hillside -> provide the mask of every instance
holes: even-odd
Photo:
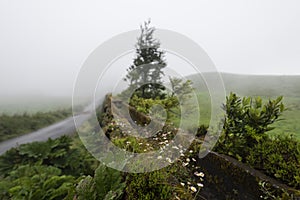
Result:
[[[284,111],[280,121],[279,121],[273,125],[277,128],[269,132],[271,134],[292,134],[300,139],[300,86],[300,75],[296,76],[254,75],[243,75],[235,74],[221,73],[221,77],[222,77],[227,95],[231,92],[237,93],[242,96],[261,96],[264,100],[268,100],[270,98],[283,95],[283,102],[287,110]],[[204,123],[208,123],[209,121],[210,112],[208,110],[210,103],[209,91],[208,91],[203,78],[197,74],[193,74],[185,78],[192,80],[195,87],[199,93],[200,98],[199,102],[202,109],[202,119]],[[217,74],[215,73],[203,73],[203,77],[210,81],[215,81]]]
[[[225,89],[227,94],[232,91],[237,93],[241,95],[254,96],[258,95],[261,96],[277,96],[281,95],[285,96],[300,97],[300,75],[244,75],[238,74],[220,73],[224,83]],[[200,76],[196,74],[186,77],[194,82],[194,87],[201,89],[207,90],[204,79],[199,78]],[[202,73],[203,77],[208,80],[212,81],[216,79],[217,73]]]

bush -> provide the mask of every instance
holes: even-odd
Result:
[[[3,196],[0,195],[1,199],[39,199],[43,200],[54,199],[61,199],[65,197],[72,189],[74,182],[74,176],[61,175],[61,170],[55,167],[50,166],[34,165],[21,165],[15,170],[11,171],[9,176],[4,179],[0,182],[0,185],[8,184],[10,188],[6,188],[9,193],[2,193]]]
[[[294,137],[290,136],[277,136],[273,139],[264,140],[250,150],[249,154],[245,161],[255,168],[262,170],[267,174],[274,177],[295,188],[300,189],[300,144]]]
[[[158,170],[160,171],[148,172],[150,173],[134,174],[129,174],[127,177],[127,183],[126,189],[127,199],[130,200],[150,200],[154,199],[161,200],[167,200],[171,199],[172,195],[173,188],[169,185],[168,180],[169,175],[162,170]]]
[[[266,133],[274,128],[270,126],[276,121],[277,121],[284,110],[284,106],[281,102],[283,97],[279,97],[274,100],[270,100],[263,105],[261,97],[251,98],[242,98],[233,93],[231,93],[226,99],[226,104],[222,106],[226,113],[223,129],[223,133],[220,138],[216,147],[216,150],[221,153],[223,153],[244,161],[244,158],[248,156],[250,149],[256,145],[262,140],[264,140],[269,137]]]
[[[273,129],[272,124],[277,121],[284,110],[283,104],[281,103],[282,97],[269,101],[263,105],[261,97],[251,98],[243,98],[239,97],[235,94],[231,93],[226,99],[226,103],[223,107],[226,113],[223,130],[223,132],[215,148],[218,152],[223,153],[236,158],[241,161],[246,162],[255,168],[263,171],[268,175],[272,176],[295,188],[299,189],[300,183],[300,143],[294,137],[288,136],[276,136],[275,138],[271,138],[267,133],[268,131]]]
[[[19,147],[10,149],[4,155],[0,156],[0,199],[62,199],[65,197],[68,199],[73,199],[75,192],[74,184],[82,179],[82,175],[88,175],[93,174],[98,162],[93,158],[91,156],[78,141],[78,138],[71,138],[67,136],[63,136],[54,140],[50,139],[44,142],[36,142],[20,145]]]
[[[69,136],[63,136],[56,139],[49,139],[44,142],[35,142],[21,145],[17,148],[13,148],[6,152],[4,155],[0,156],[0,171],[2,176],[8,175],[11,170],[16,168],[20,165],[24,165],[28,164],[33,165],[42,165],[53,166],[58,168],[62,170],[63,174],[72,175],[78,177],[84,174],[93,174],[94,170],[94,167],[97,162],[90,154],[83,150],[83,146],[78,144],[73,149],[72,144],[76,142],[76,139],[72,140]]]
[[[95,173],[94,177],[88,176],[81,180],[76,187],[76,196],[78,200],[87,200],[85,199],[92,200],[100,199],[107,200],[117,200],[122,198],[124,193],[125,183],[123,179],[123,175],[121,172],[111,168],[109,168],[104,165],[100,164],[96,170],[95,169]]]

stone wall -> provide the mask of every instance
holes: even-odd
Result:
[[[207,199],[254,199],[252,200],[260,199],[264,195],[259,184],[261,181],[269,183],[269,187],[270,191],[272,191],[274,195],[281,196],[284,190],[296,199],[300,199],[300,196],[296,197],[295,190],[283,184],[272,178],[267,176],[261,172],[256,170],[245,164],[240,162],[237,160],[228,156],[219,154],[215,152],[211,152],[205,157],[197,161],[199,166],[201,167],[206,176],[204,184],[205,186],[202,192],[203,197]],[[287,197],[287,199],[291,199],[291,197]]]
[[[201,191],[199,199],[219,200],[224,199],[240,199],[244,200],[251,199],[252,200],[263,199],[260,197],[264,195],[259,184],[261,181],[269,183],[270,187],[268,188],[276,195],[281,196],[284,191],[288,192],[290,196],[294,196],[293,199],[300,199],[300,196],[296,196],[296,191],[289,187],[272,178],[267,176],[261,172],[256,170],[245,164],[240,162],[237,160],[228,156],[219,154],[215,152],[210,152],[206,157],[197,160],[198,165],[200,166],[205,175],[204,183],[204,187]],[[102,108],[106,117],[102,120],[109,120],[112,114],[111,107],[120,105],[125,103],[121,102],[112,102],[111,95],[107,95]],[[132,107],[129,106],[128,108],[134,120],[146,122],[149,118],[147,116],[138,112]],[[291,199],[291,197],[287,197],[287,199]]]

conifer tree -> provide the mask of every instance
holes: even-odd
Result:
[[[128,74],[126,76],[125,81],[128,81],[130,89],[135,89],[134,94],[139,97],[146,98],[164,98],[164,92],[165,88],[162,84],[162,77],[164,74],[163,70],[166,66],[166,62],[164,58],[165,52],[160,49],[160,42],[152,36],[156,28],[150,26],[150,20],[143,23],[145,24],[140,26],[141,32],[136,45],[136,56],[133,61],[133,64],[127,70]]]

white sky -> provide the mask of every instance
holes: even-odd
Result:
[[[71,0],[67,1],[55,0],[44,1],[38,0],[0,0],[0,94],[7,94],[39,92],[45,94],[71,95],[75,78],[81,66],[90,53],[103,42],[115,35],[138,28],[141,23],[150,17],[155,28],[169,29],[184,34],[196,42],[205,50],[215,63],[218,70],[224,72],[251,74],[300,74],[300,1],[296,0],[205,0],[184,1],[168,0],[135,0],[81,1]]]

